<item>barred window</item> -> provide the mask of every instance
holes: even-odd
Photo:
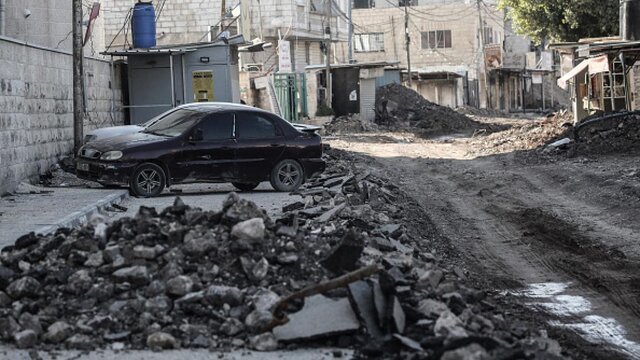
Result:
[[[384,33],[366,33],[362,34],[354,34],[354,48],[356,52],[379,52],[384,51]]]
[[[448,48],[452,48],[452,38],[450,30],[439,30],[435,31],[421,32],[421,41],[422,49],[429,49]]]

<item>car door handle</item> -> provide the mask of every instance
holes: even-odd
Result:
[[[281,144],[275,143],[269,145],[272,147],[277,147],[281,146]]]
[[[204,156],[200,156],[199,159],[210,160],[212,158],[211,155],[202,155]]]

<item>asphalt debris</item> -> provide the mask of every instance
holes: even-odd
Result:
[[[107,225],[103,234],[97,237],[94,222],[75,229],[61,229],[47,236],[30,234],[19,243],[0,251],[0,340],[26,349],[149,349],[204,348],[215,349],[248,348],[259,351],[320,345],[351,347],[359,357],[464,358],[468,355],[503,359],[514,353],[523,359],[562,358],[561,348],[542,331],[513,326],[497,308],[487,305],[487,294],[469,286],[454,269],[449,269],[419,236],[408,230],[403,207],[397,202],[403,195],[391,181],[355,171],[339,152],[327,151],[328,171],[299,189],[300,201],[285,205],[283,215],[273,220],[253,203],[231,192],[219,211],[205,211],[185,205],[180,198],[163,210],[141,207],[135,217],[119,219]]]

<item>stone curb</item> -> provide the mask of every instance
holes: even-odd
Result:
[[[92,215],[113,204],[118,204],[129,198],[129,190],[121,190],[114,194],[109,195],[98,201],[66,216],[54,224],[45,226],[38,229],[34,232],[37,234],[47,235],[55,232],[59,228],[72,228],[86,223]]]

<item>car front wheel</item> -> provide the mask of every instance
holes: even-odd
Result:
[[[259,184],[258,182],[248,183],[246,183],[232,182],[232,185],[236,188],[241,191],[250,191],[255,189]]]
[[[158,165],[151,163],[143,163],[135,169],[130,184],[130,188],[133,195],[140,197],[151,197],[159,195],[163,190],[166,184],[166,176],[164,170]]]
[[[285,192],[293,191],[300,187],[304,181],[304,171],[301,165],[296,160],[287,159],[278,163],[272,170],[270,182],[274,189],[278,191]]]

